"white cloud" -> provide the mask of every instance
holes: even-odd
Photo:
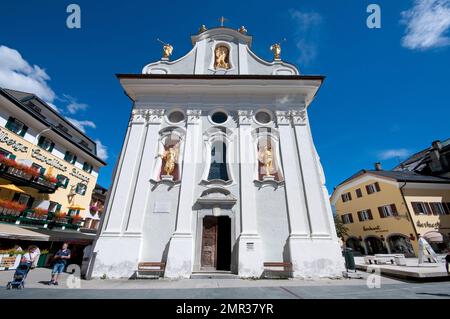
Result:
[[[86,128],[88,127],[93,128],[95,129],[96,127],[95,123],[91,121],[87,120],[78,120],[71,118],[67,117],[65,118],[81,131],[84,133],[86,132]]]
[[[96,139],[95,141],[97,145],[97,154],[101,159],[106,161],[108,158],[107,147],[103,144],[102,143],[99,139]]]
[[[84,103],[79,103],[76,98],[66,94],[63,95],[68,103],[66,107],[67,112],[71,114],[75,114],[79,112],[79,111],[83,111],[87,109],[88,107],[88,105]]]
[[[425,50],[433,48],[442,47],[450,45],[450,39],[447,33],[450,27],[450,0],[415,0],[414,6],[410,9],[401,13],[402,17],[402,23],[406,25],[406,31],[404,36],[402,39],[402,45],[407,48],[412,49]]]
[[[1,45],[0,46],[0,86],[6,88],[33,93],[35,94],[47,102],[53,102],[56,96],[55,92],[51,89],[47,83],[50,78],[44,69],[36,65],[30,65],[21,55],[17,50]]]
[[[290,9],[289,12],[291,18],[295,23],[295,27],[294,36],[296,43],[296,45],[299,50],[300,55],[298,59],[299,63],[308,64],[314,60],[317,55],[317,47],[314,41],[317,37],[318,29],[323,20],[322,16],[318,13],[314,12],[302,12],[298,10]]]
[[[409,150],[402,148],[400,149],[390,149],[379,152],[378,157],[383,160],[393,159],[394,158],[398,158],[402,159],[405,158],[411,154]]]

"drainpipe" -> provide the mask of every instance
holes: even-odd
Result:
[[[410,211],[406,202],[406,200],[404,194],[403,189],[406,185],[407,183],[408,182],[404,181],[402,187],[401,185],[400,190],[402,197],[403,201],[405,205],[407,213],[411,222],[413,226],[413,229],[415,233],[416,241],[418,240],[418,233],[416,227],[416,226],[412,217],[412,215]]]

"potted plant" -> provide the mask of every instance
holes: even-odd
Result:
[[[71,216],[72,220],[72,224],[79,224],[81,222],[82,218],[82,216],[78,215],[73,215],[75,216]]]
[[[39,208],[35,208],[34,210],[33,217],[38,219],[41,220],[42,220],[46,218],[48,214],[48,210],[46,209]]]
[[[56,213],[54,217],[56,222],[63,223],[67,222],[67,213],[63,212],[60,212]]]

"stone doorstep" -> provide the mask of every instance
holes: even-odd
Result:
[[[383,274],[392,276],[400,278],[407,278],[414,279],[423,278],[421,279],[428,278],[434,278],[432,279],[448,277],[450,276],[445,272],[437,270],[438,271],[416,271],[412,269],[394,269],[377,265],[358,265],[357,263],[356,268],[360,270],[367,271],[367,267],[378,267],[380,270],[380,274],[383,275]],[[396,266],[399,267],[405,267],[403,266]]]
[[[195,271],[197,272],[192,272],[190,279],[239,279],[239,275],[233,274],[229,271],[216,271],[212,272],[204,271]]]

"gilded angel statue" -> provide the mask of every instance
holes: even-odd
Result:
[[[273,173],[273,158],[272,151],[266,144],[263,149],[259,152],[258,160],[264,165],[265,169],[265,176],[274,176],[270,173]]]
[[[229,49],[225,46],[218,46],[215,50],[215,66],[216,70],[218,68],[229,69],[229,63],[227,62],[229,53]]]
[[[281,48],[280,44],[278,43],[274,44],[270,47],[270,49],[273,53],[274,55],[274,59],[276,60],[280,60]]]
[[[165,162],[164,167],[163,169],[166,175],[171,175],[172,177],[173,170],[174,172],[176,161],[177,163],[179,151],[177,146],[175,145],[170,147],[169,146],[168,150],[164,151],[161,157]]]

